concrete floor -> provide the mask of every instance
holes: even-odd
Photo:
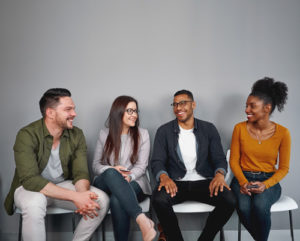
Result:
[[[288,230],[272,230],[270,234],[269,241],[291,241],[290,231]],[[72,233],[68,232],[52,232],[47,234],[47,241],[66,241],[72,239]],[[196,241],[199,235],[199,231],[186,231],[182,233],[185,241]],[[225,231],[225,241],[238,241],[237,231]],[[0,241],[17,241],[17,234],[0,234]],[[133,241],[142,241],[140,232],[132,232],[130,240]],[[254,241],[246,231],[242,231],[242,241]],[[99,233],[95,234],[91,241],[102,241],[102,236],[101,232],[97,232]],[[106,232],[106,241],[114,241],[112,232]],[[295,230],[294,233],[295,241],[300,241],[300,230]],[[214,241],[219,241],[219,237],[218,235]]]

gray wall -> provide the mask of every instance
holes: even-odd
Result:
[[[28,0],[0,0],[0,104],[1,122],[0,149],[1,157],[0,196],[1,206],[8,191],[14,170],[14,164],[12,148],[16,134],[19,128],[39,118],[38,100],[44,91],[52,87],[68,87],[72,92],[78,114],[76,124],[84,130],[89,148],[89,161],[91,161],[98,131],[103,126],[111,104],[115,97],[122,94],[132,95],[138,99],[141,107],[141,125],[149,129],[152,142],[158,126],[174,117],[170,105],[174,91],[184,88],[192,90],[197,100],[196,116],[215,123],[221,135],[225,150],[229,147],[234,124],[245,119],[244,108],[247,95],[253,82],[259,78],[267,76],[286,82],[289,87],[289,100],[284,112],[273,114],[273,120],[282,124],[290,129],[292,136],[292,147],[290,173],[282,182],[283,193],[290,195],[300,203],[300,194],[298,186],[300,165],[298,161],[300,140],[299,115],[298,111],[300,83],[300,45],[300,1],[285,0],[251,1],[230,0],[224,1],[167,1],[132,1]],[[7,216],[3,209],[0,213],[0,233],[16,233],[17,218]],[[273,220],[273,229],[288,229],[288,218],[274,213]],[[183,224],[185,230],[197,229],[198,216],[191,215],[189,225]],[[294,212],[295,228],[300,229],[300,212]],[[236,216],[226,225],[227,229],[236,229]]]

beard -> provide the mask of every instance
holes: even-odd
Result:
[[[184,123],[191,119],[193,116],[193,114],[187,113],[185,117],[186,118],[184,118],[180,116],[178,116],[176,115],[177,120],[180,122]]]
[[[73,123],[71,122],[75,119],[73,117],[69,117],[69,118],[62,119],[62,118],[57,119],[57,125],[63,129],[73,129]]]

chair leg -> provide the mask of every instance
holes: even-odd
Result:
[[[152,209],[152,205],[150,200],[149,211],[149,213],[148,211],[150,219],[153,221]]]
[[[225,241],[225,238],[223,226],[220,231],[220,241]]]
[[[75,217],[75,213],[76,212],[72,213],[72,231],[74,234],[75,230],[75,221],[76,215]]]
[[[19,230],[18,237],[18,241],[22,241],[22,214],[20,214],[19,221]]]
[[[101,224],[102,228],[102,241],[103,241],[107,240],[105,238],[105,219],[107,218],[104,218],[102,222],[102,226]]]
[[[241,223],[239,217],[238,218],[238,241],[241,241]]]
[[[294,241],[293,225],[292,215],[292,211],[290,210],[289,210],[289,214],[290,224],[290,230],[292,241]]]

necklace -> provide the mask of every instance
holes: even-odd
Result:
[[[257,134],[256,132],[255,134],[258,141],[258,144],[261,144],[261,140]]]
[[[275,125],[265,130],[259,134],[257,133],[260,131],[256,131],[249,127],[248,128],[249,132],[258,140],[258,144],[262,144],[262,140],[265,140],[269,138],[274,135],[275,131]]]

